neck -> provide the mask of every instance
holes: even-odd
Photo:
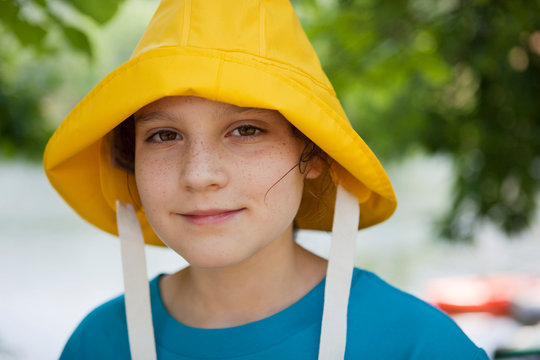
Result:
[[[198,268],[191,266],[173,275],[163,278],[161,285],[162,296],[166,307],[173,317],[186,325],[203,328],[216,328],[236,326],[259,320],[279,312],[300,299],[322,280],[326,271],[326,261],[303,249],[293,241],[291,235],[291,240],[275,241],[268,248],[243,262],[224,268]]]

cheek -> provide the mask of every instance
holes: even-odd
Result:
[[[147,212],[153,210],[151,209],[159,205],[159,203],[166,200],[166,196],[167,190],[173,182],[171,178],[172,171],[168,165],[161,162],[140,156],[136,157],[135,166],[135,178],[139,194],[143,207]]]
[[[285,142],[276,145],[257,154],[249,161],[243,161],[239,163],[239,167],[236,172],[243,175],[241,180],[244,184],[246,190],[251,189],[249,193],[250,197],[257,197],[264,202],[267,207],[272,208],[281,208],[289,203],[294,203],[301,194],[303,189],[303,175],[299,173],[298,164],[300,152],[297,148],[290,143]]]

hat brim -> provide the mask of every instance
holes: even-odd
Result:
[[[386,220],[393,212],[397,204],[391,184],[383,168],[371,150],[351,127],[332,89],[313,79],[297,68],[244,53],[192,48],[162,47],[149,50],[123,64],[97,85],[69,114],[48,143],[44,157],[44,167],[52,185],[75,211],[86,220],[109,233],[117,234],[115,212],[116,200],[133,203],[138,197],[133,176],[113,166],[110,157],[108,134],[119,124],[145,105],[166,96],[192,95],[241,106],[273,109],[278,111],[333,159],[330,170],[332,180],[328,182],[323,176],[313,180],[306,180],[303,199],[296,221],[297,228],[331,231],[336,180],[356,195],[361,205],[360,229]],[[139,207],[138,214],[147,244],[163,245],[154,233],[147,221],[143,209]]]

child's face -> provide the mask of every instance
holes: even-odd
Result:
[[[304,178],[318,176],[316,169],[302,175],[297,165],[305,143],[295,136],[288,121],[276,111],[244,108],[196,97],[167,97],[146,106],[135,114],[136,143],[135,174],[138,189],[147,218],[160,239],[194,266],[209,268],[232,266],[250,258],[278,239],[286,241],[292,238],[292,222],[300,205]]]

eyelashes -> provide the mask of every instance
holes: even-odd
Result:
[[[260,135],[265,132],[264,130],[258,127],[251,125],[241,125],[237,127],[232,131],[231,131],[229,136],[248,137],[252,137]]]
[[[182,139],[180,135],[176,132],[172,130],[159,130],[151,135],[147,140],[147,142],[158,143],[168,142]]]

